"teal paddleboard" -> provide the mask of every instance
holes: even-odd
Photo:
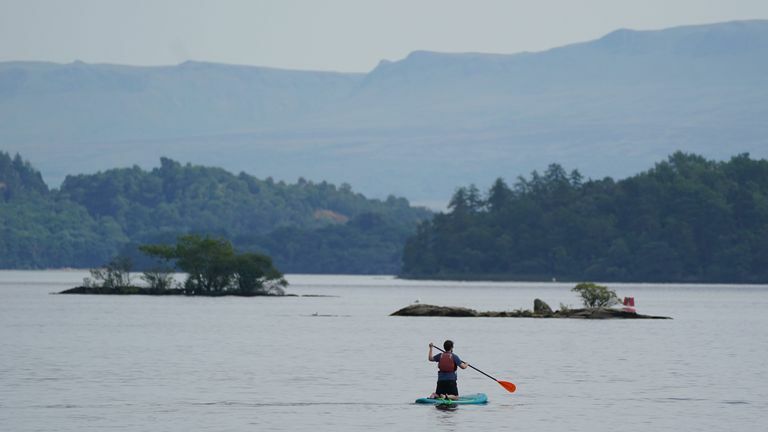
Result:
[[[485,404],[489,401],[485,393],[478,393],[476,394],[470,394],[461,396],[456,400],[444,399],[424,398],[420,398],[415,401],[415,403],[420,404],[426,404],[439,405],[448,404],[452,405],[454,404],[458,405],[463,404]]]

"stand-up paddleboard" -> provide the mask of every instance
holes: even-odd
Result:
[[[470,394],[461,396],[456,400],[447,399],[425,398],[420,398],[415,401],[415,403],[420,404],[445,405],[477,404],[485,404],[489,401],[485,393],[478,393],[476,394]]]

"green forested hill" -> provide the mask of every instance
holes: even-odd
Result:
[[[67,177],[60,190],[48,190],[38,173],[19,157],[13,158],[0,152],[0,187],[4,192],[0,216],[5,232],[0,241],[0,268],[85,267],[100,265],[118,253],[138,257],[134,250],[139,243],[173,242],[177,236],[187,233],[209,234],[230,239],[239,249],[262,251],[274,256],[277,266],[283,271],[337,273],[395,273],[399,271],[401,250],[406,237],[413,232],[417,223],[430,215],[427,210],[411,207],[406,199],[391,197],[384,201],[368,199],[352,191],[351,186],[309,182],[301,179],[295,184],[262,180],[244,173],[234,175],[222,169],[180,164],[164,157],[159,168],[148,171],[136,167]]]
[[[119,253],[135,257],[141,265],[135,246],[142,243],[173,243],[181,233],[209,234],[230,239],[239,250],[269,253],[282,271],[312,273],[400,273],[413,277],[649,281],[768,282],[768,161],[739,155],[726,162],[711,161],[695,155],[677,153],[648,171],[623,180],[586,180],[576,171],[568,173],[559,165],[551,165],[544,173],[518,179],[512,187],[499,178],[484,195],[474,186],[458,189],[450,202],[450,211],[430,218],[429,211],[411,207],[406,199],[372,200],[353,192],[350,186],[304,181],[288,184],[208,167],[185,165],[163,157],[160,167],[147,171],[136,167],[68,177],[59,190],[49,190],[39,173],[20,157],[0,152],[0,268],[90,267],[101,265]]]
[[[0,268],[31,268],[76,266],[79,262],[83,265],[100,264],[107,258],[115,254],[119,245],[127,241],[120,228],[112,220],[106,219],[101,220],[92,218],[82,206],[60,197],[54,192],[49,191],[40,174],[18,156],[12,158],[7,154],[0,151]]]
[[[458,189],[451,201],[448,213],[436,215],[433,220],[422,223],[405,247],[403,273],[411,277],[599,280],[616,281],[648,281],[767,282],[768,278],[768,160],[752,160],[748,155],[740,155],[727,162],[710,161],[695,155],[677,153],[650,170],[621,181],[608,179],[584,181],[577,171],[567,173],[560,165],[551,165],[543,175],[534,172],[529,179],[521,178],[510,188],[499,178],[484,196],[474,186]]]

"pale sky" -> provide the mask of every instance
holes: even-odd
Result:
[[[21,60],[41,60],[65,63],[80,60],[90,63],[110,63],[140,65],[167,65],[194,60],[295,69],[368,72],[382,59],[398,60],[415,50],[504,53],[541,50],[570,43],[594,39],[618,28],[647,29],[745,19],[768,19],[768,0],[371,0],[0,0],[0,61]]]

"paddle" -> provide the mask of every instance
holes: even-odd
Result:
[[[492,379],[508,391],[512,393],[516,391],[516,385],[513,383],[507,381],[503,381],[499,380],[477,368],[468,363],[467,362],[467,366],[479,372],[487,377]],[[445,351],[433,345],[433,349],[434,348],[443,353],[445,353]]]

